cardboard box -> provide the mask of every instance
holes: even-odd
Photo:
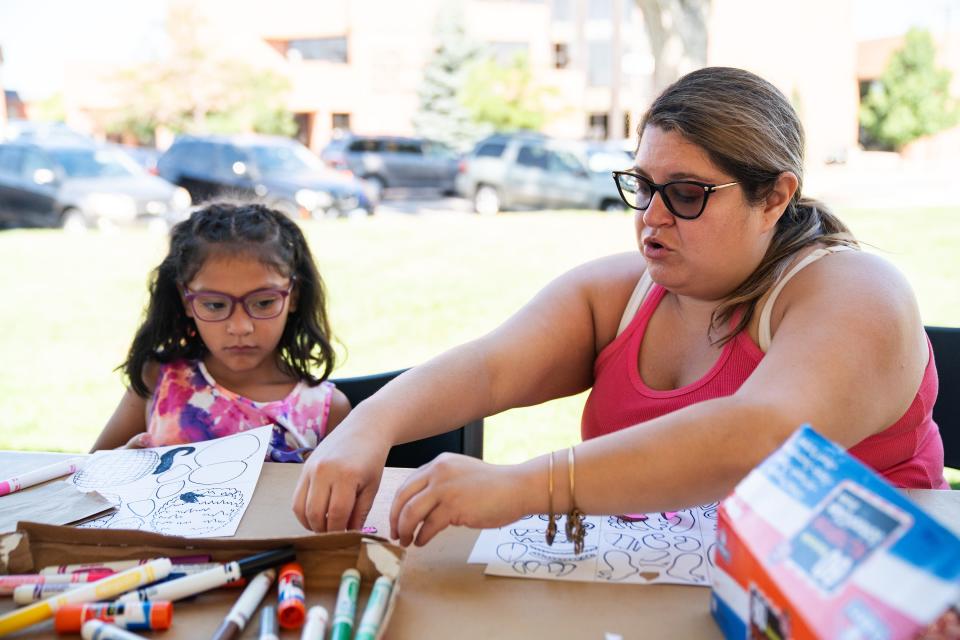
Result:
[[[32,573],[49,565],[210,553],[214,561],[225,562],[286,545],[293,545],[297,551],[297,561],[304,566],[307,607],[319,604],[327,608],[332,618],[341,576],[345,569],[353,567],[361,573],[362,580],[355,621],[357,625],[375,579],[382,574],[396,576],[387,611],[378,638],[389,629],[389,623],[402,582],[402,562],[406,551],[380,538],[356,533],[345,533],[250,539],[222,538],[191,539],[130,530],[86,529],[29,523],[19,523],[17,531],[0,536],[0,574]],[[211,637],[241,592],[238,588],[225,588],[204,593],[193,599],[174,603],[173,627],[161,634],[167,639]],[[52,620],[20,632],[17,637],[30,638],[53,637]],[[243,637],[257,637],[258,618],[249,623]],[[14,609],[11,598],[0,598],[0,614]],[[281,631],[280,638],[299,638],[300,631]],[[263,603],[276,604],[275,584]]]
[[[915,638],[960,600],[960,540],[871,470],[840,448],[805,426],[749,475],[720,506],[711,611],[726,638]]]

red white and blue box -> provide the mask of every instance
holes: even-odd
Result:
[[[945,615],[955,615],[960,596],[960,540],[875,473],[838,446],[804,425],[736,487],[720,507],[711,606],[713,616],[727,638],[802,639],[811,638],[888,639],[916,637]]]

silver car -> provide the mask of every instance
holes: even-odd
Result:
[[[563,141],[536,134],[517,134],[513,135],[495,135],[480,141],[462,163],[456,182],[457,193],[473,201],[475,212],[482,214],[494,214],[506,209],[554,209],[567,208],[621,211],[625,208],[620,198],[610,172],[615,169],[628,169],[632,163],[632,155],[619,147],[610,147],[601,143]]]

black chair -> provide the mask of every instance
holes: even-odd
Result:
[[[925,327],[933,348],[939,380],[939,392],[933,411],[933,417],[939,427],[944,447],[945,465],[960,470],[960,328],[952,327],[932,327]]]
[[[446,452],[459,453],[482,459],[483,445],[483,420],[479,419],[452,431],[392,447],[386,462],[387,466],[409,468],[416,468],[432,460],[441,453]],[[330,380],[349,398],[351,406],[355,407],[405,370],[394,371],[363,376],[335,379]]]

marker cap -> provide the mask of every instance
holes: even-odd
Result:
[[[306,615],[304,587],[304,573],[303,568],[298,562],[292,562],[284,565],[279,571],[277,612],[280,626],[285,629],[298,629],[303,626]]]
[[[164,630],[171,627],[173,614],[173,604],[168,601],[157,601],[155,602],[126,602],[121,605],[114,603],[67,604],[56,611],[54,625],[57,633],[79,633],[84,623],[91,619],[97,619],[113,623],[121,627],[126,627],[122,619],[132,617],[127,614],[120,616],[116,616],[110,612],[122,606],[125,612],[132,608],[143,609],[143,618],[135,617],[139,626],[145,624],[141,620],[145,620],[151,630]]]

